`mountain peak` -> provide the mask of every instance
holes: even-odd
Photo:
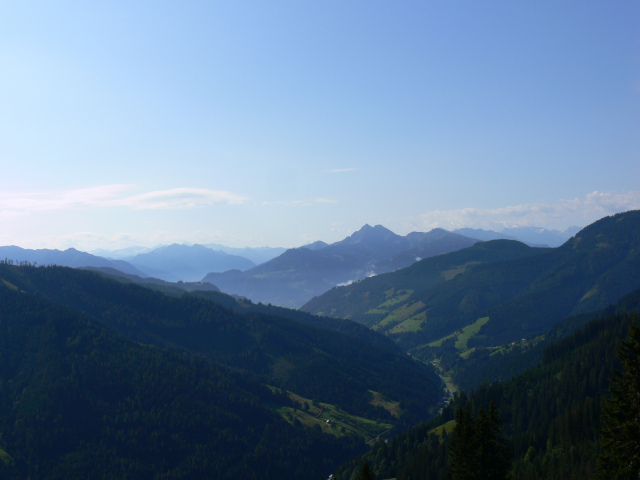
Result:
[[[396,235],[392,231],[383,226],[379,224],[372,227],[367,223],[357,231],[351,235],[352,237],[357,234],[383,234],[387,235],[389,234]]]
[[[366,223],[362,228],[351,235],[332,245],[351,245],[364,243],[370,246],[397,242],[401,237],[381,225],[377,225],[373,227]]]

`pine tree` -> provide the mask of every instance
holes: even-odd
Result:
[[[447,470],[447,478],[450,480],[473,480],[477,469],[475,448],[474,419],[471,411],[469,405],[465,409],[457,408],[455,415],[455,425],[452,438],[449,449],[449,462]]]
[[[635,321],[629,327],[628,339],[621,341],[617,353],[623,367],[622,371],[614,371],[611,379],[610,390],[610,397],[606,400],[602,417],[601,444],[603,452],[598,459],[598,478],[614,480],[631,479],[636,480],[640,479],[640,328]]]
[[[481,406],[475,423],[477,478],[481,478],[484,480],[505,480],[508,476],[510,465],[510,452],[508,448],[507,443],[500,430],[501,420],[496,406],[493,400],[491,400],[488,414]]]
[[[460,407],[455,414],[456,424],[454,428],[449,453],[449,462],[446,476],[450,480],[505,480],[508,476],[510,465],[510,453],[505,440],[500,430],[501,421],[495,403],[491,400],[488,414],[482,406],[479,410],[475,419],[468,405],[464,411]]]
[[[370,467],[369,463],[365,461],[362,466],[360,470],[359,474],[357,478],[359,480],[376,480],[375,474],[373,472]]]

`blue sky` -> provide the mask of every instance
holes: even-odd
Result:
[[[337,241],[366,224],[382,224],[400,234],[434,228],[493,228],[522,225],[562,229],[588,224],[605,215],[640,207],[640,1],[546,1],[286,1],[79,1],[41,2],[8,0],[0,5],[0,244],[37,248],[117,248],[178,242],[221,243],[233,246],[297,246],[314,240]]]

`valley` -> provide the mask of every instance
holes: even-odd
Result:
[[[514,453],[512,468],[519,478],[546,478],[547,473],[571,468],[575,479],[593,475],[601,402],[608,383],[606,374],[615,364],[615,341],[624,336],[640,305],[640,213],[633,211],[602,219],[582,230],[560,247],[531,247],[513,240],[474,241],[468,246],[414,261],[404,267],[329,289],[297,310],[229,295],[210,282],[169,281],[117,270],[113,264],[69,267],[35,265],[26,260],[0,262],[0,361],[0,397],[5,415],[0,425],[0,472],[4,478],[82,478],[96,465],[110,476],[131,472],[152,477],[170,472],[178,479],[215,471],[218,478],[327,477],[350,479],[366,460],[379,478],[409,479],[418,473],[443,478],[448,446],[456,431],[455,411],[467,405],[476,413],[492,399],[504,420],[504,429]],[[394,233],[370,226],[338,246],[352,252],[376,238],[369,250],[397,256],[385,246]],[[564,388],[582,421],[570,427],[584,433],[579,438],[565,430],[566,406],[551,406],[545,395]],[[332,247],[318,244],[317,248],[283,252],[284,259],[304,258],[311,271],[328,257],[309,256]],[[524,402],[521,393],[539,391],[539,400]],[[227,452],[212,461],[207,451]],[[562,380],[585,378],[581,384]],[[568,457],[569,445],[579,453]]]

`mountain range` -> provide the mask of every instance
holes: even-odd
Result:
[[[570,233],[540,228],[517,227],[506,229],[501,233],[485,230],[462,229],[455,232],[436,229],[426,233],[417,232],[401,237],[381,226],[366,226],[343,240],[330,245],[320,240],[301,247],[314,252],[330,247],[329,251],[309,257],[287,253],[287,249],[270,247],[248,248],[235,248],[217,244],[197,245],[173,244],[151,248],[135,246],[117,250],[98,249],[89,254],[75,249],[59,250],[28,250],[13,246],[0,247],[0,258],[20,262],[77,267],[115,268],[126,274],[156,278],[170,282],[193,282],[201,280],[208,274],[230,272],[217,277],[224,291],[249,297],[260,302],[297,307],[312,297],[338,284],[348,283],[370,275],[392,271],[405,267],[418,260],[469,246],[479,240],[502,238],[520,239],[531,245],[553,245]],[[268,285],[261,285],[265,278],[276,279],[278,294]],[[324,278],[316,279],[312,271],[319,262],[325,263],[320,269]],[[235,270],[243,272],[270,261],[274,262],[245,276]]]
[[[599,447],[597,431],[610,371],[617,366],[614,347],[640,312],[640,210],[600,219],[558,247],[533,247],[511,239],[478,241],[440,230],[400,237],[380,226],[366,227],[334,245],[318,243],[285,252],[280,256],[318,268],[333,257],[382,272],[332,289],[306,303],[303,312],[226,295],[210,283],[166,281],[119,271],[109,264],[86,268],[34,265],[34,260],[0,262],[0,478],[9,480],[97,478],[204,478],[272,480],[283,478],[358,478],[365,460],[378,478],[445,478],[456,409],[468,408],[475,416],[493,400],[504,422],[502,430],[513,452],[512,479],[592,478]],[[441,239],[450,250],[430,257]],[[447,242],[460,237],[470,244],[458,248]]]
[[[128,263],[145,272],[147,275],[174,282],[181,280],[189,282],[200,280],[210,272],[219,272],[236,269],[245,270],[256,265],[250,260],[241,256],[233,255],[197,244],[191,246],[176,244],[160,247],[148,252],[139,254],[127,259]]]
[[[246,247],[242,248],[230,247],[219,244],[213,243],[211,244],[205,244],[205,246],[211,249],[221,251],[231,255],[243,257],[249,259],[256,265],[258,265],[270,260],[280,255],[286,251],[286,249],[282,247]]]
[[[411,233],[405,236],[398,235],[380,225],[374,226],[365,225],[361,229],[342,240],[332,244],[314,243],[309,246],[288,250],[276,258],[243,272],[238,270],[219,273],[210,273],[202,280],[217,285],[222,291],[247,297],[256,302],[268,303],[293,308],[299,307],[312,297],[340,284],[347,284],[363,278],[407,266],[419,259],[449,252],[474,244],[476,240],[439,229],[424,233]]]
[[[404,269],[362,280],[349,286],[335,288],[309,301],[301,309],[312,313],[356,320],[390,337],[406,350],[426,361],[439,360],[447,371],[455,365],[457,370],[464,370],[467,362],[482,356],[486,359],[509,344],[519,344],[539,335],[567,316],[582,314],[604,308],[640,286],[640,211],[631,211],[600,220],[582,230],[562,246],[554,248],[535,248],[516,241],[496,240],[478,243],[468,248],[420,261]],[[453,371],[452,376],[465,374]]]
[[[504,228],[499,232],[491,230],[464,228],[454,230],[454,232],[471,238],[475,238],[483,241],[501,239],[517,240],[531,246],[552,247],[560,246],[579,231],[579,227],[571,227],[563,231],[553,229],[551,230],[539,227],[515,226]]]
[[[73,248],[68,249],[63,251],[51,249],[26,249],[15,246],[0,246],[0,259],[19,263],[24,262],[41,265],[52,265],[65,266],[74,268],[85,267],[106,267],[115,269],[127,274],[137,275],[141,277],[145,277],[148,275],[127,262],[122,260],[113,260],[79,251]]]

